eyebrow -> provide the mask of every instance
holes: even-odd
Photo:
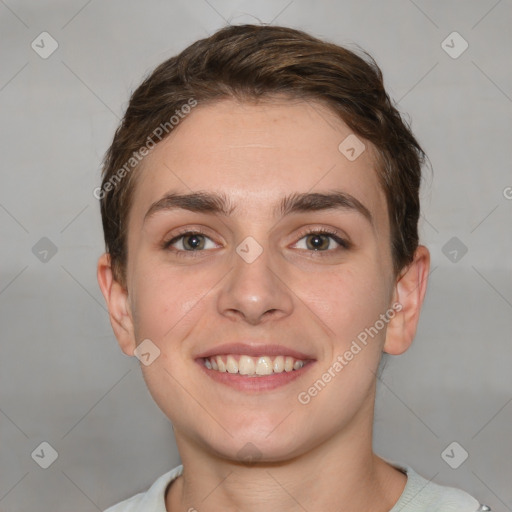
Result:
[[[350,194],[342,191],[332,191],[327,193],[294,193],[284,197],[274,209],[274,214],[284,216],[295,213],[329,210],[338,210],[353,211],[362,215],[373,226],[373,218],[368,208],[362,204],[359,200]],[[199,213],[218,214],[229,216],[236,212],[236,207],[225,194],[200,191],[184,194],[170,192],[152,204],[144,216],[144,222],[157,212],[181,209]]]

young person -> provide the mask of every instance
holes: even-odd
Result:
[[[160,477],[150,489],[110,508],[108,512],[278,511],[471,512],[488,509],[464,491],[433,484],[420,476],[408,465],[384,460],[372,451],[372,428],[377,374],[382,354],[403,354],[414,338],[427,285],[430,252],[418,242],[419,192],[423,151],[387,95],[380,70],[372,59],[283,26],[228,26],[161,64],[135,91],[105,159],[102,186],[94,192],[100,200],[106,248],[98,263],[98,281],[108,306],[113,329],[124,354],[139,357],[146,384],[155,401],[172,422],[182,465]]]

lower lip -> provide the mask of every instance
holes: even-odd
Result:
[[[302,376],[312,367],[315,361],[309,361],[301,369],[288,372],[276,373],[265,376],[255,377],[250,377],[238,374],[234,374],[227,372],[222,372],[206,368],[201,359],[196,361],[200,367],[206,374],[209,377],[217,382],[241,391],[250,392],[254,392],[269,391],[285,385]]]

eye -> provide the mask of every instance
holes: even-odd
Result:
[[[336,230],[318,229],[310,229],[300,234],[299,240],[295,243],[293,247],[311,252],[332,252],[338,249],[350,249],[351,243],[340,236]],[[195,256],[204,251],[210,249],[214,249],[218,247],[216,243],[202,231],[189,229],[168,240],[163,242],[162,247],[165,250],[170,250],[178,256]]]
[[[215,243],[210,238],[200,231],[186,231],[163,243],[163,249],[172,249],[176,254],[181,256],[185,252],[193,253],[194,252],[200,252],[206,249],[213,249],[217,247]]]
[[[344,239],[335,231],[324,229],[311,229],[300,235],[300,240],[294,245],[298,248],[304,250],[324,252],[336,250],[337,248],[346,249],[350,249],[351,243]]]

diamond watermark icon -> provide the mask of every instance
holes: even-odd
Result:
[[[261,451],[251,442],[248,442],[238,451],[237,456],[238,460],[248,465],[254,464],[256,462],[261,459],[262,455]]]
[[[354,161],[364,152],[366,148],[364,143],[354,134],[350,134],[339,144],[338,149],[349,161]]]
[[[144,366],[148,366],[154,362],[160,355],[160,349],[149,339],[145,339],[140,343],[134,351],[134,355],[141,361]]]
[[[441,458],[453,469],[457,469],[459,467],[465,462],[469,455],[468,453],[458,442],[454,441],[445,448],[441,454]]]
[[[262,246],[256,241],[252,236],[247,237],[237,246],[236,251],[247,263],[252,263],[262,254],[263,250]]]
[[[32,248],[32,253],[43,263],[47,263],[57,252],[57,247],[51,240],[46,237],[42,237]]]
[[[458,238],[454,236],[442,247],[442,251],[445,256],[453,263],[458,263],[462,258],[468,251],[467,246]]]
[[[59,44],[48,32],[44,31],[34,39],[31,44],[32,49],[43,59],[49,58],[57,49]]]
[[[46,469],[52,465],[58,457],[58,453],[49,443],[45,441],[38,445],[34,451],[31,454],[32,459],[43,469]]]
[[[442,41],[441,46],[444,51],[453,59],[457,59],[466,51],[469,46],[468,42],[457,32],[453,31]]]

